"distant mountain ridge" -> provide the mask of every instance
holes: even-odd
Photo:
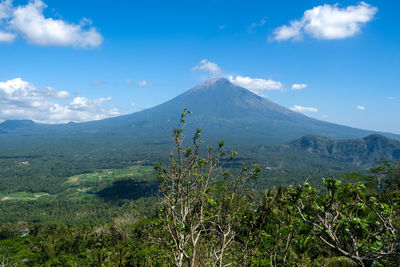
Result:
[[[363,138],[346,140],[334,140],[323,137],[313,136],[305,136],[281,146],[283,150],[300,152],[314,154],[329,157],[336,160],[350,162],[356,165],[361,165],[372,164],[381,159],[384,159],[394,161],[400,160],[400,142],[377,134],[373,134]]]
[[[183,108],[187,108],[193,112],[188,119],[188,135],[198,127],[202,128],[206,139],[213,142],[220,139],[224,139],[231,142],[234,146],[264,144],[281,144],[306,135],[322,136],[335,139],[348,139],[365,137],[376,132],[343,126],[314,119],[281,106],[269,100],[259,96],[242,87],[235,85],[223,77],[206,81],[200,84],[171,100],[152,108],[126,115],[101,120],[82,123],[72,123],[60,125],[38,124],[31,121],[6,121],[0,124],[0,137],[7,135],[30,135],[34,136],[51,135],[55,138],[61,138],[67,136],[79,142],[80,136],[84,135],[88,137],[92,136],[98,139],[107,138],[109,144],[126,142],[137,143],[163,143],[171,141],[171,131],[177,124]],[[386,136],[400,140],[400,136],[388,133],[378,133]]]
[[[36,123],[34,121],[30,120],[7,120],[3,122],[0,125],[2,129],[14,130],[17,129],[26,128],[35,127]]]

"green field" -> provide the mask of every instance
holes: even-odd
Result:
[[[36,200],[43,197],[53,197],[49,194],[44,192],[33,193],[27,192],[14,192],[16,193],[4,194],[0,194],[0,201],[15,200]]]
[[[75,176],[68,177],[65,183],[72,185],[77,185],[85,183],[97,183],[107,181],[111,181],[119,179],[133,179],[136,181],[155,181],[155,176],[154,178],[153,172],[154,168],[151,166],[143,166],[137,165],[139,166],[132,166],[128,168],[124,169],[110,169],[100,170],[96,172],[78,175],[73,175]]]
[[[59,196],[65,199],[73,199],[82,200],[84,199],[101,197],[105,194],[110,195],[112,190],[113,196],[117,196],[127,188],[130,188],[132,192],[136,191],[135,184],[147,184],[156,182],[156,179],[154,175],[154,168],[151,166],[145,166],[137,165],[122,169],[110,169],[98,170],[94,172],[78,175],[76,175],[66,178],[64,184],[65,189]],[[126,196],[127,192],[122,193]]]

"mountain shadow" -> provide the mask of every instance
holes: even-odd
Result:
[[[112,185],[102,190],[94,193],[105,201],[132,200],[135,200],[144,197],[156,196],[158,189],[158,182],[154,182],[136,181],[128,179],[123,179],[125,180],[120,180],[114,181]]]

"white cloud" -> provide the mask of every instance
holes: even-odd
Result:
[[[211,76],[215,76],[224,75],[230,82],[234,84],[245,88],[262,97],[266,97],[265,92],[275,90],[284,90],[282,82],[270,79],[254,78],[247,76],[235,75],[237,76],[230,75],[226,77],[226,74],[224,74],[222,69],[215,63],[211,62],[206,59],[202,59],[199,64],[191,69],[194,71],[200,71],[207,72]],[[305,84],[292,84],[292,90],[300,90],[308,86]]]
[[[141,80],[143,81],[139,81],[137,85],[140,87],[145,87],[154,85],[152,83],[152,82],[147,81],[145,80]]]
[[[78,96],[69,102],[64,101],[71,95],[66,91],[58,91],[51,87],[39,88],[28,82],[24,81],[20,78],[16,78],[5,82],[0,82],[0,120],[13,119],[30,119],[38,122],[49,123],[63,123],[71,121],[87,121],[106,118],[109,117],[119,115],[119,111],[115,108],[111,109],[107,109],[103,107],[104,103],[111,101],[111,98],[90,99]]]
[[[279,41],[284,41],[290,39],[301,39],[305,33],[306,34],[314,38],[327,40],[334,39],[342,39],[350,37],[360,32],[363,25],[372,20],[378,9],[364,2],[360,2],[357,6],[348,6],[345,8],[339,8],[338,5],[329,5],[327,4],[315,7],[309,10],[306,10],[301,20],[292,20],[289,25],[282,26],[275,29],[273,39]]]
[[[307,84],[293,84],[291,88],[293,90],[301,90],[307,87]]]
[[[234,77],[231,75],[232,76],[228,76],[229,81],[236,85],[243,87],[259,95],[264,96],[263,91],[279,90],[283,90],[283,86],[281,82],[272,80],[270,79],[265,79],[246,77],[238,75],[239,76]]]
[[[215,63],[211,62],[206,59],[202,59],[198,65],[192,68],[193,71],[200,71],[208,73],[211,76],[218,76],[222,74],[223,72],[221,68]]]
[[[318,112],[318,109],[313,107],[307,107],[296,105],[295,105],[291,108],[289,108],[293,111],[299,112],[302,113],[311,112],[315,113]]]
[[[16,37],[16,35],[14,34],[0,31],[0,42],[10,42],[10,43],[14,41]]]
[[[365,110],[367,108],[364,106],[359,105],[358,104],[357,109],[361,110]]]
[[[277,41],[282,41],[287,40],[292,38],[293,39],[297,40],[302,38],[302,35],[301,30],[303,26],[301,22],[299,21],[292,21],[289,26],[284,25],[274,30],[274,37],[273,39]]]
[[[24,6],[12,6],[11,0],[7,0],[0,3],[0,19],[2,23],[9,32],[0,31],[0,41],[12,42],[18,34],[32,44],[48,46],[72,46],[78,48],[90,48],[99,46],[103,41],[103,37],[91,24],[90,20],[84,19],[78,24],[70,23],[60,19],[46,18],[42,11],[48,6],[40,0],[34,0],[29,2]]]
[[[30,101],[35,100],[39,101],[48,98],[68,98],[70,94],[66,91],[57,91],[51,87],[47,87],[43,89],[38,89],[33,85],[25,81],[20,78],[15,79],[4,82],[0,82],[0,96],[2,99],[6,99],[18,101]]]
[[[67,98],[69,97],[69,93],[66,91],[60,91],[56,92],[56,97],[59,98]]]
[[[323,115],[320,117],[324,118],[328,118],[328,115]]]
[[[88,108],[91,106],[96,105],[100,105],[104,103],[112,100],[112,98],[111,97],[105,98],[101,98],[93,100],[91,100],[85,97],[81,97],[77,96],[79,97],[75,97],[71,103],[69,103],[68,107],[75,110],[83,110]]]
[[[390,96],[386,98],[389,100],[395,100],[397,98],[393,96]]]
[[[114,108],[107,110],[100,106],[103,102],[98,99],[94,100],[90,100],[86,98],[76,97],[80,99],[75,98],[72,102],[66,105],[62,105],[57,103],[53,103],[46,108],[48,115],[45,117],[39,117],[40,113],[31,113],[26,115],[35,115],[40,118],[29,118],[39,122],[50,123],[65,123],[71,121],[80,122],[85,121],[98,120],[119,115],[120,113],[118,109]]]

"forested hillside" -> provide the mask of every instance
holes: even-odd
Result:
[[[381,159],[396,161],[400,159],[400,142],[388,138],[380,135],[374,134],[375,135],[370,135],[363,138],[346,140],[333,140],[325,137],[309,136],[304,136],[289,143],[281,146],[282,150],[287,151],[294,151],[301,152],[305,154],[313,154],[344,162],[349,162],[356,165],[365,165],[370,166],[377,161]]]

